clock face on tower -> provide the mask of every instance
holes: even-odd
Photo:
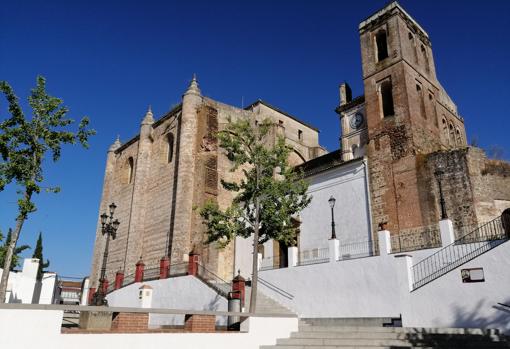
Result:
[[[364,119],[364,118],[363,114],[358,112],[353,116],[351,118],[350,122],[350,126],[354,129],[359,129],[363,123]]]

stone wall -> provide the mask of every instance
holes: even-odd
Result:
[[[234,274],[234,248],[233,243],[220,251],[215,244],[204,245],[205,229],[198,210],[208,199],[216,200],[222,209],[229,205],[234,194],[223,189],[220,183],[221,179],[239,181],[242,176],[242,171],[230,172],[231,164],[218,146],[213,136],[216,131],[225,127],[229,117],[233,120],[240,118],[251,118],[261,121],[268,116],[277,124],[271,135],[271,142],[275,141],[277,135],[282,135],[294,149],[297,157],[293,161],[301,163],[325,152],[318,144],[318,131],[303,124],[283,112],[264,106],[246,110],[227,105],[202,96],[195,80],[183,97],[183,103],[155,122],[152,117],[152,112],[148,112],[142,122],[139,135],[122,145],[116,142],[108,153],[100,212],[108,212],[108,206],[112,201],[118,205],[115,216],[121,222],[116,239],[110,242],[107,270],[108,281],[113,282],[116,271],[123,270],[126,277],[134,273],[136,262],[142,258],[146,269],[158,268],[160,259],[169,254],[172,264],[185,262],[190,251],[194,249],[199,252],[205,267],[228,281]],[[96,286],[100,271],[104,249],[105,237],[101,233],[101,226],[98,222],[91,274],[92,287]],[[130,157],[134,166],[130,170]],[[284,127],[278,126],[282,120]]]
[[[456,228],[456,235],[466,233],[480,225],[492,220],[501,214],[504,209],[510,207],[510,164],[504,161],[488,159],[482,149],[472,147],[468,147],[461,149],[435,152],[425,157],[423,168],[423,177],[427,177],[431,185],[423,189],[430,191],[431,206],[436,206],[435,210],[428,211],[430,220],[438,219],[440,215],[438,186],[434,171],[439,167],[443,168],[445,173],[442,180],[443,190],[448,217],[453,221]]]

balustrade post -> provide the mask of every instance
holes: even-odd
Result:
[[[238,275],[232,280],[232,291],[234,292],[231,297],[235,298],[239,297],[241,303],[241,307],[244,307],[245,301],[245,279],[241,276],[239,272],[238,271]]]
[[[397,267],[397,274],[399,285],[402,289],[407,289],[410,293],[413,289],[413,285],[414,281],[413,272],[412,265],[413,267],[413,260],[411,255],[403,254],[395,255]]]
[[[335,239],[330,239],[328,240],[329,246],[329,255],[330,263],[333,263],[339,260],[340,256],[339,253],[339,249],[340,243],[338,239],[334,238]]]
[[[168,256],[165,256],[161,258],[160,263],[160,268],[159,279],[165,279],[169,277],[170,273],[170,260]]]
[[[94,295],[96,291],[96,288],[89,288],[89,289],[87,304],[90,305],[92,304],[92,300]]]
[[[298,251],[298,247],[294,246],[290,246],[292,247],[288,247],[288,266],[289,268],[294,267],[298,265],[298,260],[299,256]]]
[[[120,289],[122,286],[124,278],[124,272],[120,270],[116,272],[114,287],[115,290]]]
[[[452,244],[455,240],[453,225],[452,221],[449,219],[444,219],[439,222],[439,224],[441,239],[442,247],[448,246],[448,245]]]
[[[386,255],[391,254],[391,244],[390,231],[386,230],[380,230],[382,231],[378,231],[378,238],[379,254],[382,256]]]
[[[108,289],[109,283],[108,279],[105,277],[104,281],[102,285],[103,285],[103,291],[106,295]]]
[[[141,282],[143,281],[144,271],[144,267],[145,265],[141,258],[140,259],[136,264],[135,274],[135,278],[134,282]]]
[[[199,259],[200,255],[197,252],[193,251],[189,253],[188,270],[188,275],[191,275],[196,276],[198,273],[198,267]]]

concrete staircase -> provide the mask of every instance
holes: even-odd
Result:
[[[475,348],[493,349],[500,348],[510,348],[507,338],[494,330],[447,328],[419,328],[383,327],[390,325],[392,319],[378,318],[364,318],[360,319],[304,319],[300,320],[298,332],[292,332],[290,338],[278,339],[275,346],[261,346],[260,349],[316,349],[320,348],[331,349],[359,349],[363,348],[367,349],[428,348],[460,348],[464,349]]]
[[[271,298],[259,291],[257,293],[257,298],[256,313],[275,314],[295,314],[287,308]],[[249,309],[250,303],[251,288],[246,286],[246,292],[245,309]]]

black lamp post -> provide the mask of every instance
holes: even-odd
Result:
[[[120,223],[117,219],[113,220],[114,212],[117,206],[113,203],[109,205],[110,216],[105,213],[101,214],[101,223],[102,227],[101,229],[102,235],[107,235],[106,238],[105,250],[104,251],[101,271],[98,288],[93,297],[92,301],[92,305],[101,306],[107,306],[106,291],[104,286],[106,279],[106,265],[108,256],[108,252],[110,237],[115,240],[116,236],[116,232]]]
[[[335,225],[334,218],[334,211],[333,211],[335,204],[336,200],[332,195],[328,201],[328,202],[331,209],[331,216],[332,222],[331,220],[332,232],[331,239],[336,239]]]
[[[444,197],[442,189],[442,182],[444,175],[444,171],[442,168],[442,166],[438,166],[438,167],[434,173],[436,177],[438,183],[440,198],[441,215],[441,219],[443,220],[448,218],[446,210]]]

